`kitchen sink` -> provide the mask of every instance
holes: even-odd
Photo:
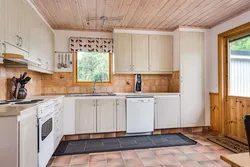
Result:
[[[80,94],[68,94],[65,96],[70,97],[77,97],[92,96],[115,96],[117,95],[111,92],[100,92],[98,93],[88,93],[84,94],[86,93]]]

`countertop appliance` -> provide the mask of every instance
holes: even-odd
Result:
[[[127,134],[139,134],[152,132],[154,129],[154,100],[153,96],[128,96],[126,97],[127,105]]]
[[[135,93],[141,93],[142,89],[142,81],[141,74],[135,74]]]

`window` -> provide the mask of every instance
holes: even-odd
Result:
[[[229,71],[228,69],[229,75],[229,85],[228,83],[229,89],[229,95],[234,96],[243,96],[250,97],[250,36],[247,36],[240,38],[229,41],[230,45],[229,53]]]
[[[93,52],[77,52],[75,63],[75,70],[74,74],[76,79],[75,83],[90,83],[94,82],[111,83],[111,54],[107,53]]]

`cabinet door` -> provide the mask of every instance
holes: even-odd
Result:
[[[180,97],[178,96],[163,96],[161,97],[156,97],[155,106],[155,129],[174,128],[179,128],[180,126]]]
[[[76,102],[76,113],[75,117],[76,121],[76,133],[95,133],[96,131],[96,100],[90,99],[77,99]]]
[[[5,41],[17,47],[20,42],[19,38],[17,37],[19,34],[19,26],[20,20],[19,22],[20,15],[19,17],[20,13],[21,0],[5,0],[5,25],[4,23],[5,29]]]
[[[196,32],[181,32],[181,38],[180,36],[181,44],[180,42],[181,65],[181,110],[182,114],[181,123],[182,127],[205,126],[205,117],[204,94],[204,68],[203,63],[204,57],[203,59],[204,49],[204,33]]]
[[[173,37],[169,35],[149,35],[149,58],[150,64],[149,66],[150,72],[160,72],[158,73],[170,72],[172,71],[173,57]]]
[[[114,35],[114,53],[115,65],[114,63],[115,69],[115,73],[127,73],[131,72],[132,68],[131,59],[131,36],[130,34],[116,33]]]
[[[29,13],[28,11],[30,7],[28,6],[27,2],[23,0],[19,0],[20,2],[20,7],[19,12],[20,10],[19,21],[20,21],[19,28],[19,35],[21,38],[21,48],[24,50],[28,51],[29,47],[29,20],[30,22],[29,17]],[[37,33],[36,36],[38,36]]]
[[[116,131],[116,106],[115,99],[98,99],[97,102],[97,132],[112,132]]]
[[[122,98],[120,99],[116,99],[116,112],[117,116],[116,119],[117,117],[116,123],[117,121],[116,126],[117,126],[116,129],[117,127],[116,131],[126,131],[126,99]]]
[[[1,58],[3,51],[3,47],[2,43],[4,42],[4,26],[0,26],[0,64],[3,63],[3,59]],[[4,0],[0,0],[0,22],[3,23],[4,23]]]
[[[37,128],[36,126],[37,122],[35,114],[33,117],[27,118],[20,123],[20,135],[19,144],[20,152],[19,150],[20,156],[20,162],[19,166],[22,167],[36,167],[37,165],[37,149],[38,151],[37,144]]]
[[[148,67],[149,63],[148,50],[148,35],[137,34],[133,34],[132,37],[132,65],[133,70],[135,73],[139,72],[148,72],[149,68]]]

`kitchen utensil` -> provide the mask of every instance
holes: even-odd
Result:
[[[60,69],[61,69],[62,65],[60,61],[60,54],[58,54],[58,61],[57,68]]]
[[[15,99],[17,99],[19,90],[20,88],[20,83],[18,81],[17,86],[15,90]]]
[[[28,76],[22,81],[21,86],[21,88],[25,88],[25,85],[32,79]]]
[[[26,77],[27,73],[28,72],[24,72],[22,78],[22,80]]]
[[[67,54],[65,54],[64,57],[65,59],[64,68],[68,68],[67,59]]]

